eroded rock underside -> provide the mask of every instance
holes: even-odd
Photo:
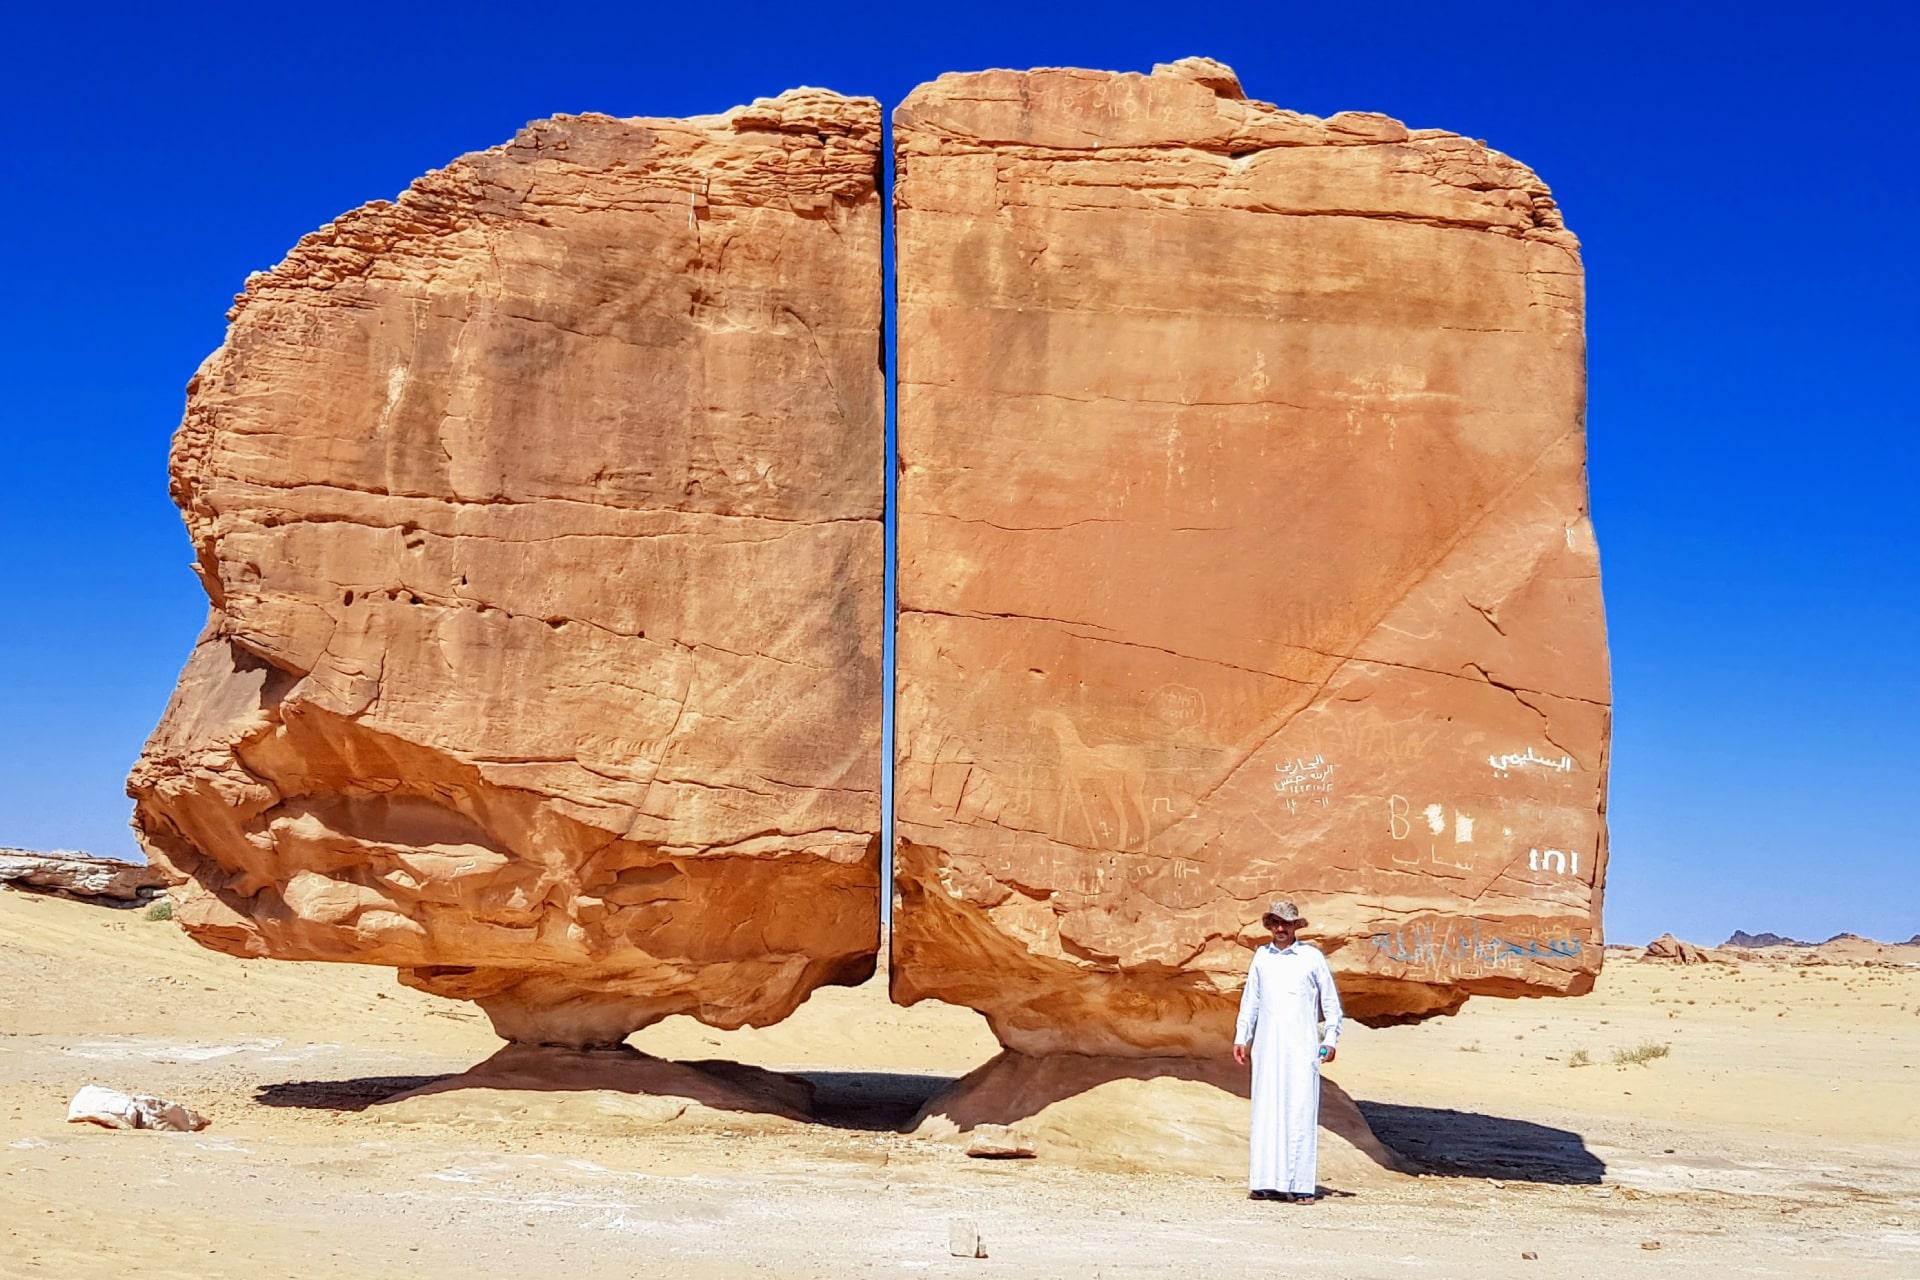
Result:
[[[176,916],[199,942],[233,954],[394,965],[409,986],[479,1001],[510,1040],[604,1044],[673,1012],[725,1027],[778,1020],[818,985],[871,973],[877,938],[883,540],[883,413],[877,103],[802,89],[718,116],[680,120],[548,119],[313,232],[237,300],[226,343],[194,377],[171,468],[212,609],[209,625],[129,783],[142,843],[181,878]]]
[[[1195,59],[1143,75],[1066,70],[948,75],[915,91],[896,113],[901,370],[895,998],[949,1000],[982,1009],[1005,1044],[1024,1053],[1219,1054],[1266,903],[1277,892],[1299,899],[1356,1015],[1375,1024],[1452,1011],[1470,994],[1545,995],[1586,991],[1599,967],[1609,689],[1595,543],[1586,508],[1582,263],[1547,188],[1526,168],[1476,142],[1366,114],[1314,119],[1245,99],[1226,68]]]

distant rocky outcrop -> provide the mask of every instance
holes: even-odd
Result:
[[[97,857],[72,850],[36,851],[7,847],[0,849],[0,882],[13,887],[41,891],[81,900],[103,901],[111,905],[140,905],[162,894],[168,879],[158,867]]]
[[[1721,948],[1736,959],[1786,961],[1797,964],[1879,964],[1904,965],[1912,963],[1910,948],[1920,945],[1920,934],[1903,942],[1884,942],[1850,931],[1840,931],[1818,944],[1768,932],[1755,934],[1737,930]]]
[[[1718,959],[1707,950],[1696,945],[1679,939],[1669,931],[1654,940],[1643,952],[1644,959],[1686,964],[1715,963]]]
[[[1754,934],[1736,930],[1722,945],[1726,947],[1753,948],[1780,946],[1807,947],[1814,944],[1769,932]]]
[[[1841,963],[1891,963],[1901,965],[1913,963],[1908,943],[1886,943],[1851,932],[1843,932],[1808,950],[1807,955],[1816,955],[1826,960]]]

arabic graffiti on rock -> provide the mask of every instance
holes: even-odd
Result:
[[[1323,753],[1309,757],[1300,757],[1275,765],[1276,778],[1273,784],[1275,791],[1283,797],[1283,803],[1289,813],[1296,813],[1301,803],[1311,803],[1326,808],[1332,795],[1335,766],[1327,761]]]
[[[1391,929],[1376,931],[1371,937],[1374,955],[1398,964],[1442,970],[1457,975],[1497,969],[1527,961],[1569,959],[1579,956],[1586,946],[1582,937],[1565,929],[1530,935],[1509,929],[1498,931],[1492,926],[1484,928],[1479,920],[1450,918],[1413,922]]]
[[[1497,777],[1507,777],[1512,772],[1527,768],[1534,768],[1566,773],[1573,770],[1573,761],[1569,755],[1563,754],[1557,758],[1537,755],[1533,747],[1529,746],[1524,751],[1487,755],[1487,761]]]

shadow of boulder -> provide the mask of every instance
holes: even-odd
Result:
[[[375,1113],[383,1120],[404,1124],[452,1123],[498,1127],[589,1128],[598,1132],[645,1129],[661,1126],[732,1128],[779,1127],[810,1122],[815,1088],[802,1078],[726,1061],[678,1062],[646,1055],[628,1047],[583,1050],[512,1044],[463,1073],[434,1077],[369,1077],[351,1080],[294,1082],[262,1087],[255,1095],[263,1104]]]
[[[1376,1135],[1414,1161],[1424,1173],[1558,1184],[1588,1185],[1602,1182],[1607,1165],[1589,1150],[1580,1134],[1531,1122],[1476,1113],[1368,1101],[1356,1104]]]
[[[374,1076],[332,1080],[288,1081],[260,1085],[254,1093],[254,1101],[266,1106],[357,1113],[396,1095],[423,1087],[452,1077],[423,1075],[419,1076]]]
[[[352,1113],[369,1111],[398,1122],[531,1120],[555,1128],[575,1121],[602,1129],[610,1117],[638,1125],[711,1120],[734,1127],[743,1115],[867,1132],[901,1132],[937,1093],[956,1084],[954,1076],[881,1071],[810,1070],[778,1072],[727,1061],[675,1062],[625,1049],[583,1051],[510,1045],[468,1071],[446,1075],[378,1076],[271,1083],[256,1088],[254,1100],[262,1105]]]
[[[935,1096],[956,1084],[955,1076],[881,1071],[864,1072],[803,1070],[792,1073],[813,1086],[813,1119],[827,1126],[858,1131],[899,1132],[909,1127]]]

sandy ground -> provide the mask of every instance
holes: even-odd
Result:
[[[679,1019],[634,1038],[645,1051],[679,1059],[724,1058],[806,1074],[827,1106],[822,1123],[642,1127],[590,1096],[560,1095],[536,1114],[476,1109],[405,1124],[373,1102],[475,1064],[500,1046],[477,1011],[401,989],[383,969],[238,961],[198,950],[171,925],[68,901],[0,892],[0,1275],[80,1277],[469,1277],[494,1274],[729,1276],[1187,1276],[1274,1270],[1334,1276],[1644,1275],[1916,1277],[1920,1267],[1920,969],[1752,964],[1682,968],[1612,958],[1596,993],[1571,1001],[1472,1001],[1460,1016],[1412,1028],[1350,1031],[1333,1072],[1385,1137],[1433,1169],[1428,1175],[1339,1188],[1312,1208],[1248,1203],[1237,1166],[1213,1178],[1092,1172],[1047,1161],[989,1162],[892,1131],[925,1097],[996,1051],[978,1016],[946,1006],[891,1007],[881,986],[823,992],[776,1028],[722,1034]],[[63,1123],[67,1098],[87,1081],[181,1099],[214,1119],[200,1134],[122,1133]],[[952,1220],[975,1222],[990,1256],[961,1260],[947,1251]],[[1671,1051],[1643,1065],[1614,1065],[1613,1054],[1652,1042]]]

